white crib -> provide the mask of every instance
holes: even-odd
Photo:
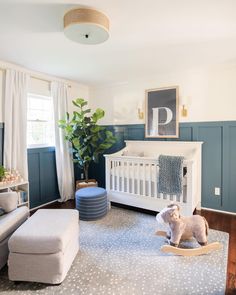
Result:
[[[106,161],[106,188],[110,201],[118,203],[159,212],[161,210],[169,204],[174,202],[180,204],[182,215],[191,215],[195,208],[201,209],[201,150],[202,142],[180,142],[148,141],[125,141],[126,147],[118,152],[113,154],[105,155]],[[160,154],[167,155],[184,156],[184,170],[188,172],[183,174],[183,193],[178,196],[158,193],[158,172],[159,174],[158,158]]]

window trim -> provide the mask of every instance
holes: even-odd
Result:
[[[27,129],[28,127],[28,122],[50,122],[52,121],[44,120],[38,120],[40,119],[32,120],[28,120],[28,103],[29,97],[37,98],[47,100],[52,100],[52,104],[53,104],[53,100],[52,96],[46,96],[38,94],[32,93],[33,92],[28,92],[27,95]],[[54,147],[55,149],[55,131],[54,134],[54,145],[50,144],[28,144],[27,142],[27,149],[31,149],[42,148]],[[53,118],[54,119],[54,110],[53,108]],[[54,121],[53,119],[53,123],[55,124],[55,119]],[[28,137],[27,138],[28,140]]]

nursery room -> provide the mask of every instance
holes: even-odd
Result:
[[[93,294],[134,295],[144,294],[205,295],[236,294],[236,76],[236,2],[232,0],[198,0],[151,0],[145,1],[97,0],[0,0],[0,294]]]

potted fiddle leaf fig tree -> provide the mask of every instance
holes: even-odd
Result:
[[[111,131],[108,130],[104,127],[97,124],[100,119],[104,117],[105,113],[102,109],[98,108],[95,112],[91,113],[91,109],[87,108],[88,102],[82,98],[78,98],[73,101],[73,104],[79,109],[73,112],[73,115],[71,119],[69,113],[66,114],[66,120],[59,120],[59,127],[64,129],[65,133],[65,140],[69,141],[72,145],[74,162],[78,164],[81,169],[83,169],[85,177],[85,181],[88,182],[88,178],[89,167],[92,162],[98,162],[99,156],[102,154],[114,144],[116,140]]]
[[[5,176],[6,170],[4,167],[5,166],[0,165],[0,181],[2,181],[3,180]]]

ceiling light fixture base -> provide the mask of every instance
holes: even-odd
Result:
[[[87,44],[98,44],[106,41],[109,37],[109,20],[107,16],[101,12],[93,9],[85,8],[77,8],[67,12],[64,16],[64,32],[67,38],[78,43]]]

